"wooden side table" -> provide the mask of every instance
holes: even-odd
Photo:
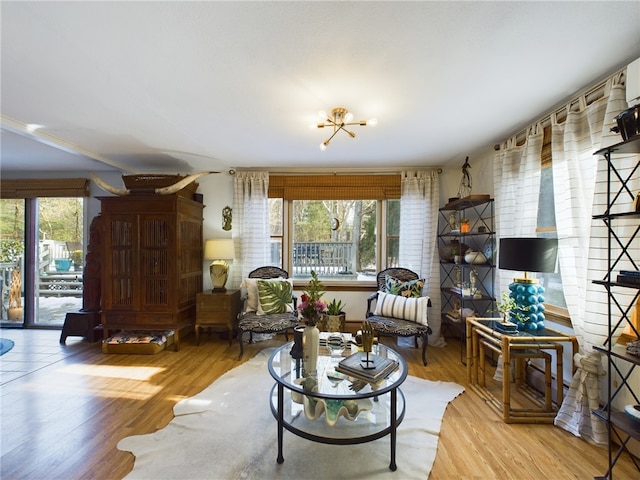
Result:
[[[488,400],[488,404],[501,412],[505,423],[552,423],[563,401],[563,343],[571,343],[574,356],[578,351],[578,343],[575,336],[548,328],[534,333],[524,332],[514,334],[500,333],[493,326],[499,319],[467,317],[466,328],[467,360],[467,379],[472,389]],[[544,403],[529,395],[530,400],[539,405],[538,408],[515,408],[511,401],[511,360],[514,360],[516,388],[525,386],[524,371],[524,361],[531,358],[544,359],[545,381]],[[502,399],[496,398],[486,386],[485,373],[485,348],[502,355]],[[552,401],[551,365],[553,357],[552,352],[555,356],[556,372],[556,402],[554,407]]]
[[[200,342],[200,328],[215,328],[219,329],[224,328],[228,332],[229,345],[231,345],[234,335],[233,336],[234,325],[241,308],[241,290],[228,290],[220,292],[205,291],[197,294],[195,332],[197,346]]]

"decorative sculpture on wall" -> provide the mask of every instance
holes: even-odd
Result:
[[[469,163],[469,157],[467,156],[464,163],[462,167],[462,176],[459,189],[458,196],[460,198],[466,197],[470,195],[472,190],[472,181],[470,171],[469,171],[471,167]]]
[[[227,206],[222,209],[223,220],[223,224],[222,226],[223,230],[227,231],[231,230],[232,226],[232,208],[228,206]]]

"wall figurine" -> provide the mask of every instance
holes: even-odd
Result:
[[[232,226],[232,208],[228,206],[227,206],[222,209],[223,220],[223,224],[222,226],[223,230],[227,231],[231,230]]]

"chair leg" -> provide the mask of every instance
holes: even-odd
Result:
[[[243,335],[243,330],[239,329],[238,334],[238,338],[240,350],[238,360],[239,360],[242,358],[243,354],[243,343],[242,339]]]
[[[422,353],[422,358],[424,366],[427,366],[426,351],[427,346],[428,342],[428,332],[425,332],[423,336],[422,337],[423,342]],[[417,340],[417,335],[416,337],[416,342]]]

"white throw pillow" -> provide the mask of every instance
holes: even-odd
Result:
[[[379,291],[374,315],[396,318],[412,321],[425,325],[428,325],[427,319],[428,297],[408,298],[398,295],[394,295]]]

